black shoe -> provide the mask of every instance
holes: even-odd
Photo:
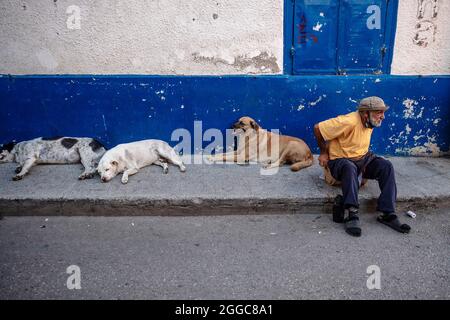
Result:
[[[377,219],[379,222],[384,224],[401,233],[409,233],[411,229],[409,225],[401,223],[396,214],[392,213],[388,213],[390,214],[384,214],[380,215]]]
[[[361,235],[361,224],[358,215],[358,209],[352,207],[344,211],[348,212],[348,216],[345,220],[345,231],[349,234],[356,237],[360,237]]]

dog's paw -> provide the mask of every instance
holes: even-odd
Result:
[[[270,163],[266,164],[263,164],[261,167],[263,168],[261,169],[268,170],[275,168],[276,166],[275,167]]]
[[[128,182],[128,177],[122,177],[121,181],[122,183],[123,184],[127,184]]]
[[[94,174],[92,173],[88,173],[86,174],[82,174],[77,178],[80,180],[90,179],[94,177]]]
[[[168,167],[164,167],[163,170],[163,174],[167,174],[169,170],[169,168]]]
[[[186,167],[183,165],[181,166],[180,167],[180,171],[184,173],[186,171]]]
[[[14,181],[18,181],[23,179],[23,175],[17,175],[13,177],[12,180]]]
[[[15,169],[15,173],[18,174],[22,171],[22,166],[19,166]]]

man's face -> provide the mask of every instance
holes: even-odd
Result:
[[[369,123],[370,123],[372,127],[380,127],[385,117],[384,116],[385,111],[370,111],[369,114]]]

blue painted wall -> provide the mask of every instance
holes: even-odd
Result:
[[[248,115],[258,120],[264,128],[278,128],[283,133],[303,138],[318,153],[312,130],[313,125],[322,120],[355,110],[356,101],[366,96],[380,95],[391,108],[382,127],[374,130],[371,149],[380,154],[405,154],[409,149],[429,143],[436,143],[441,151],[448,151],[450,143],[450,77],[390,76],[238,76],[215,77],[201,76],[63,76],[0,76],[0,143],[15,139],[19,141],[40,136],[64,135],[73,136],[94,136],[110,147],[123,142],[151,138],[156,138],[169,141],[173,130],[177,128],[185,128],[193,132],[194,120],[203,120],[203,130],[210,128],[227,129],[239,116]],[[404,101],[410,101],[411,109],[405,108]]]

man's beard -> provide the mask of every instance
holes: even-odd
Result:
[[[369,126],[367,127],[371,128],[380,127],[382,123],[382,120],[380,120],[377,122],[373,119],[371,115],[369,114],[368,124]]]

